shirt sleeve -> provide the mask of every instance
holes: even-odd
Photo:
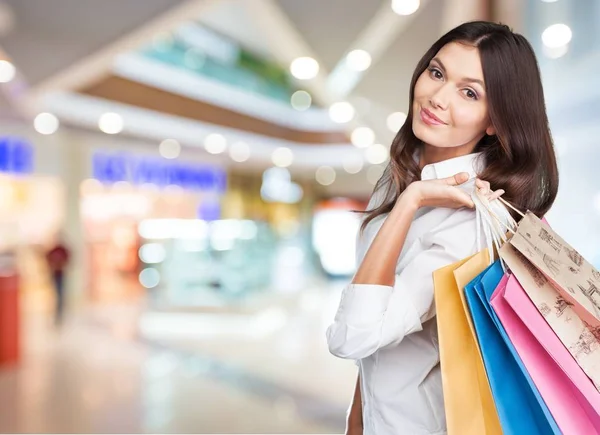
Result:
[[[407,335],[422,330],[422,324],[435,316],[433,279],[432,275],[434,271],[460,260],[476,252],[475,230],[475,220],[472,214],[464,214],[466,218],[442,229],[428,233],[421,237],[414,248],[417,253],[396,276],[394,286],[363,284],[349,284],[343,291],[340,304],[333,323],[327,330],[327,339],[330,352],[338,357],[352,359],[364,358],[385,347],[396,345]]]

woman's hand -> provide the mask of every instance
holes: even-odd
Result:
[[[483,195],[487,197],[488,201],[492,201],[497,199],[502,196],[506,192],[502,189],[497,190],[492,192],[491,188],[490,183],[486,181],[480,179],[476,179],[476,186]]]
[[[424,207],[431,207],[460,208],[464,207],[473,208],[474,204],[469,194],[457,187],[469,180],[469,175],[464,172],[447,178],[434,180],[418,181],[411,183],[404,193],[409,196],[415,204],[417,208]],[[482,194],[492,201],[504,194],[504,190],[492,191],[489,182],[483,180],[477,179],[475,184]]]
[[[458,208],[466,207],[473,208],[474,204],[468,193],[456,187],[469,181],[469,175],[464,172],[447,178],[441,179],[422,181],[415,181],[408,186],[404,193],[411,198],[414,202],[417,208],[424,207],[433,207]]]

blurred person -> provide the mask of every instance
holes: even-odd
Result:
[[[477,189],[490,200],[493,207],[504,207],[496,199],[501,196],[518,208],[543,216],[554,202],[558,187],[558,170],[548,123],[539,69],[533,49],[527,40],[504,25],[487,22],[468,22],[450,31],[433,44],[417,65],[410,86],[408,118],[392,143],[388,167],[376,185],[359,232],[357,248],[358,269],[352,281],[344,290],[338,311],[326,333],[330,352],[338,357],[357,360],[359,374],[347,421],[347,434],[391,435],[447,434],[439,359],[432,272],[481,251],[472,193]]]
[[[64,277],[65,271],[69,263],[70,256],[70,252],[64,241],[64,237],[60,234],[55,237],[54,242],[48,251],[47,251],[45,256],[51,276],[55,295],[55,308],[54,321],[57,326],[61,325],[64,317],[65,301],[65,294]]]

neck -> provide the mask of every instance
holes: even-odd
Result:
[[[463,146],[444,148],[437,147],[426,144],[423,144],[420,155],[419,165],[422,170],[426,165],[433,164],[443,161],[458,157],[461,157],[470,154],[474,151],[474,146]]]

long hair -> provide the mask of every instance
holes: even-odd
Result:
[[[430,62],[447,43],[456,42],[477,47],[480,55],[488,102],[489,117],[497,135],[485,135],[476,146],[474,152],[482,152],[486,167],[479,177],[489,182],[494,190],[502,188],[506,192],[502,197],[521,210],[529,210],[540,217],[548,211],[556,198],[558,187],[558,172],[552,139],[549,129],[539,68],[533,49],[525,37],[512,31],[505,25],[481,21],[475,21],[463,24],[451,30],[434,43],[418,63],[410,82],[409,109],[406,121],[393,140],[390,151],[390,161],[375,187],[374,192],[381,191],[382,203],[367,211],[361,230],[373,219],[392,210],[398,198],[411,182],[420,180],[420,169],[413,156],[423,143],[413,134],[413,104],[415,84]]]

